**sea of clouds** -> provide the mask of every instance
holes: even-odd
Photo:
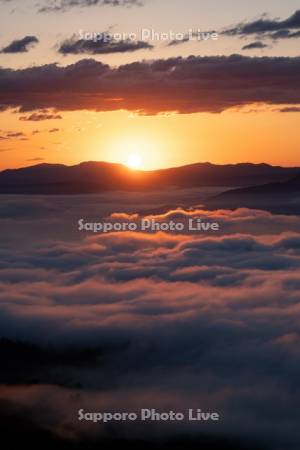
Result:
[[[0,337],[17,342],[29,343],[51,352],[83,352],[88,349],[94,352],[91,359],[86,362],[70,358],[65,361],[50,359],[41,367],[29,369],[35,374],[33,382],[25,360],[20,366],[20,380],[15,382],[3,379],[0,388],[0,398],[25,415],[29,414],[37,424],[58,434],[72,437],[116,434],[121,437],[151,437],[175,435],[185,433],[226,437],[252,442],[252,448],[295,450],[299,448],[300,393],[298,388],[300,373],[300,216],[273,215],[265,211],[243,209],[208,211],[201,206],[201,192],[172,191],[168,193],[118,193],[91,196],[55,197],[6,196],[1,198],[0,213],[1,242],[0,247]],[[143,233],[79,234],[76,223],[80,217],[122,219],[128,216],[132,221],[145,217],[161,221],[172,218],[200,217],[222,224],[220,233]],[[117,424],[109,428],[99,424],[77,423],[77,411],[82,408],[91,411],[130,411],[153,407],[163,411],[171,409],[181,411],[193,408],[220,412],[222,421],[212,424]]]

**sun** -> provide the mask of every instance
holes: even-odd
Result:
[[[140,168],[142,164],[142,160],[141,156],[137,153],[132,153],[128,155],[127,162],[127,166],[131,169],[136,170]]]
[[[114,137],[106,142],[103,147],[102,159],[108,161],[121,164],[136,173],[136,177],[142,175],[140,172],[152,170],[158,168],[163,164],[162,155],[164,155],[164,149],[163,142],[145,129],[145,131],[138,130],[131,133],[127,132]],[[97,143],[97,153],[99,147]]]

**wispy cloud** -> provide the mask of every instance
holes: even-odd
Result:
[[[39,42],[38,38],[34,36],[27,36],[23,38],[18,40],[15,40],[5,47],[0,51],[2,53],[25,53],[29,51],[29,49]]]
[[[39,12],[48,12],[63,11],[61,12],[67,11],[73,8],[79,7],[84,8],[84,7],[101,6],[107,6],[107,5],[115,7],[120,6],[139,6],[143,5],[142,0],[45,0],[40,7]]]
[[[256,41],[254,42],[253,42],[244,46],[243,46],[242,50],[248,50],[259,49],[263,49],[268,47],[269,46],[260,41]]]
[[[299,107],[295,106],[296,107],[285,107],[280,109],[279,111],[285,113],[296,113],[300,112],[300,105]]]
[[[62,119],[62,117],[60,114],[56,114],[44,112],[35,112],[37,113],[33,113],[27,116],[20,116],[19,120],[22,121],[36,121],[55,120]]]
[[[269,19],[264,16],[257,20],[247,22],[243,22],[233,27],[227,29],[222,33],[229,36],[236,36],[243,37],[256,36],[262,39],[266,38],[274,40],[298,38],[300,37],[300,14],[300,10],[298,10],[285,20]]]
[[[144,41],[116,40],[110,40],[106,43],[104,40],[96,41],[72,38],[67,40],[66,40],[60,44],[58,49],[59,53],[64,55],[73,54],[89,54],[93,55],[100,54],[121,53],[132,52],[143,49],[152,49],[154,45],[148,44],[150,43]]]

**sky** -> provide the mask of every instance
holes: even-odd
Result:
[[[247,1],[157,0],[124,0],[116,3],[97,1],[91,6],[89,0],[0,0],[0,170],[46,162],[71,165],[88,160],[103,160],[127,164],[132,161],[136,168],[153,169],[207,161],[218,164],[248,162],[290,166],[300,165],[299,139],[300,61],[298,54],[300,31],[299,5],[297,1]],[[106,43],[80,39],[80,37],[105,32],[125,34],[121,40]],[[206,39],[172,43],[171,33],[181,33],[185,37],[190,29],[206,33]],[[156,33],[168,33],[170,39],[142,39],[142,29],[149,29]],[[128,41],[130,33],[136,34],[135,40]]]

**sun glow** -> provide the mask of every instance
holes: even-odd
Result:
[[[132,153],[128,155],[127,162],[127,166],[131,169],[136,170],[141,168],[142,163],[142,159],[140,154],[134,153]]]
[[[150,170],[158,168],[164,163],[163,156],[165,154],[164,150],[167,146],[164,141],[163,137],[159,134],[145,130],[135,131],[122,133],[121,132],[106,141],[103,146],[103,155],[105,160],[125,165],[132,170]]]

